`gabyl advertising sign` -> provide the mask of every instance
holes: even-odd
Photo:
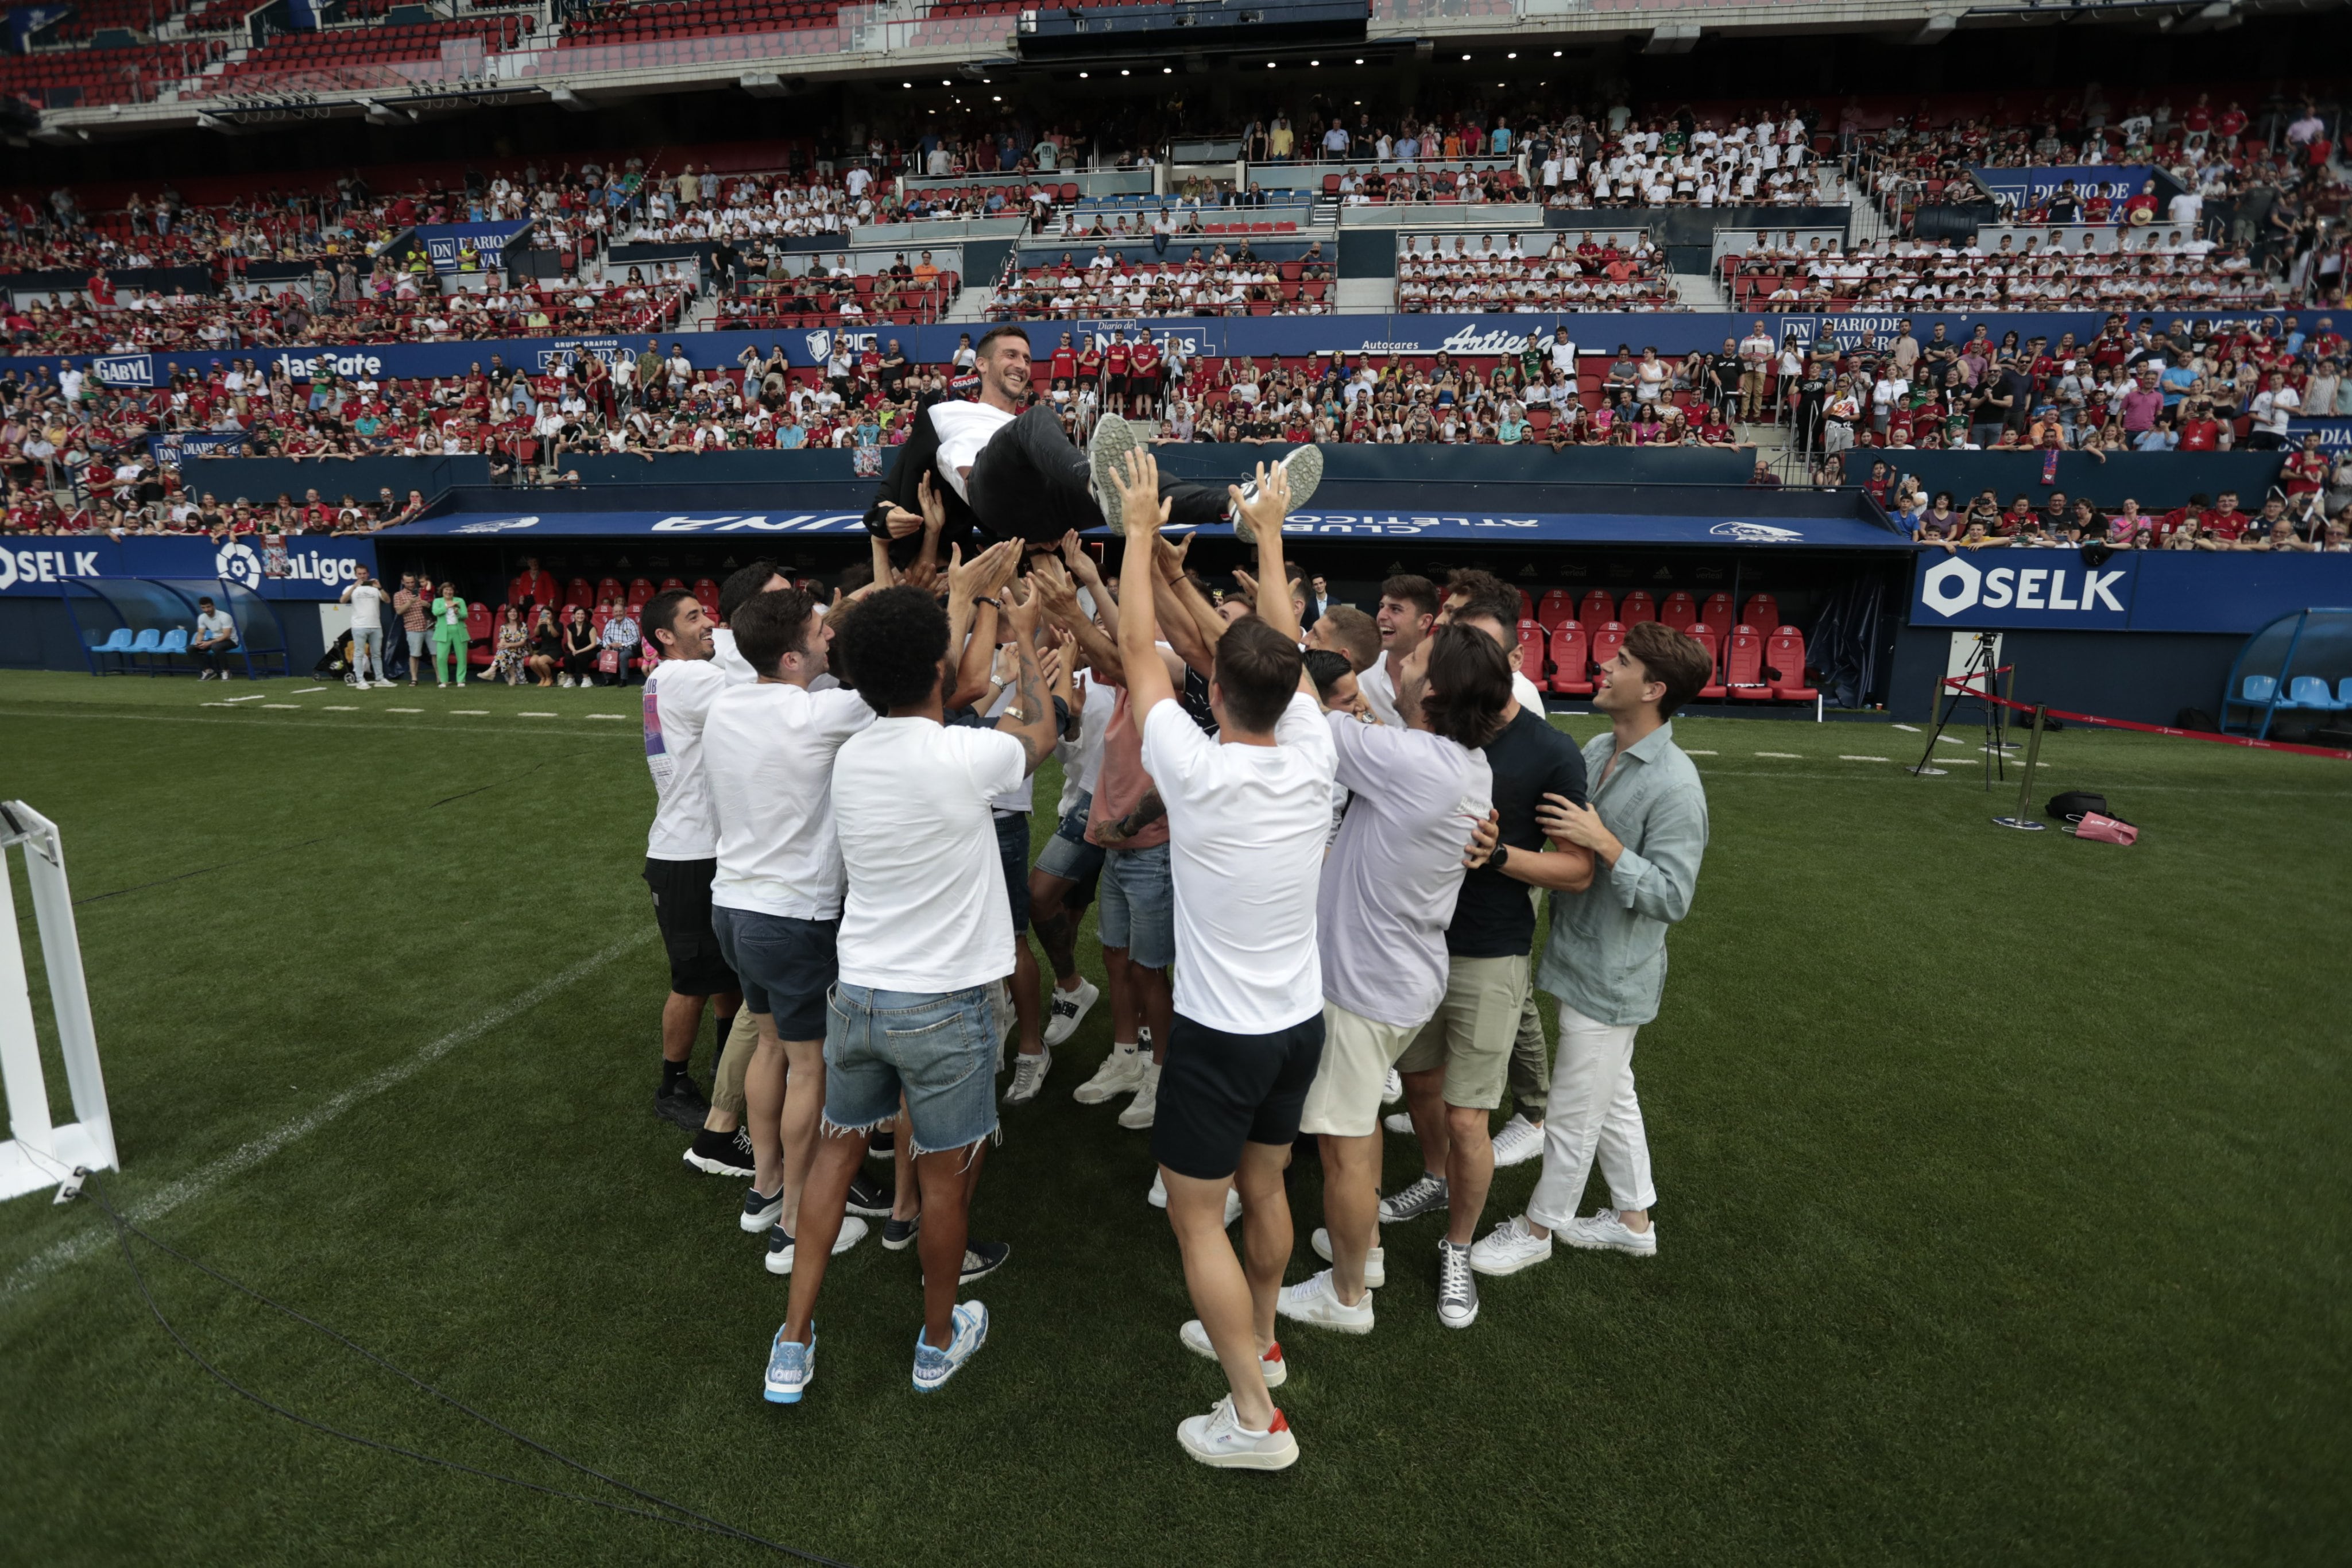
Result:
[[[141,537],[124,538],[55,537],[37,546],[0,548],[0,596],[58,598],[66,592],[68,580],[148,579],[232,581],[272,600],[335,601],[353,580],[356,567],[377,568],[374,543],[366,539],[311,539],[299,536],[273,546],[255,535],[217,545],[208,537]]]
[[[1958,553],[1925,549],[1916,562],[1909,622],[1914,628],[2000,628],[2251,634],[2283,615],[2314,605],[2352,604],[2352,554],[2179,551],[2115,552],[2093,566],[2080,550],[2012,547]]]

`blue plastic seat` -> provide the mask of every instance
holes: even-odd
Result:
[[[2264,675],[2248,675],[2243,682],[2241,700],[2249,704],[2266,704],[2271,702],[2277,689],[2277,683],[2274,677]]]
[[[132,643],[132,633],[128,627],[118,627],[102,642],[94,642],[90,644],[93,652],[112,653],[130,652]]]
[[[158,651],[166,654],[185,654],[189,650],[189,632],[184,628],[174,628],[163,635]]]
[[[2340,708],[2352,712],[2352,676],[2347,676],[2339,681],[2337,688],[2337,702]]]
[[[2331,694],[2325,677],[2307,675],[2292,677],[2287,699],[2288,705],[2295,708],[2332,712],[2337,710],[2339,705]]]
[[[162,645],[162,633],[157,628],[148,628],[139,632],[124,651],[132,653],[152,653],[160,652]]]

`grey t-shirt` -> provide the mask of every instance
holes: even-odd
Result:
[[[1402,1027],[1417,1026],[1432,1017],[1445,990],[1448,962],[1444,938],[1465,873],[1463,856],[1476,823],[1491,810],[1492,774],[1485,755],[1424,731],[1368,726],[1343,713],[1328,718],[1337,754],[1337,780],[1354,794],[1323,870],[1316,911],[1325,998],[1361,1017]]]

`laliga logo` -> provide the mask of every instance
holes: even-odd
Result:
[[[1782,542],[1801,541],[1802,536],[1799,530],[1740,521],[1727,521],[1714,526],[1709,529],[1710,535],[1748,542]]]
[[[806,332],[804,340],[811,357],[821,364],[829,359],[833,341],[833,333],[826,329],[815,329]]]
[[[473,535],[497,534],[506,531],[533,528],[541,521],[540,517],[534,515],[516,518],[493,520],[464,525],[453,530],[456,534]]]
[[[216,550],[215,573],[220,578],[236,582],[249,590],[258,591],[262,577],[260,561],[253,550],[242,542],[233,542]]]

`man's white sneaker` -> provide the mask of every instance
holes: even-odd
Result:
[[[1138,438],[1132,427],[1121,416],[1107,413],[1100,416],[1089,441],[1088,453],[1093,494],[1110,533],[1123,535],[1119,488],[1121,460],[1138,446]]]
[[[1374,1290],[1385,1287],[1384,1247],[1375,1246],[1368,1249],[1364,1269],[1364,1279],[1367,1289]],[[1328,1228],[1316,1228],[1310,1238],[1311,1249],[1326,1261],[1333,1261],[1333,1255]]]
[[[1044,1043],[1049,1048],[1059,1045],[1074,1033],[1100,995],[1099,988],[1083,978],[1076,989],[1066,991],[1056,987],[1051,992],[1050,1016],[1044,1029]]]
[[[1083,1105],[1104,1103],[1120,1093],[1131,1092],[1139,1086],[1142,1064],[1150,1059],[1137,1045],[1116,1045],[1091,1077],[1073,1091],[1073,1099]]]
[[[1402,1098],[1403,1089],[1401,1074],[1395,1068],[1391,1068],[1386,1075],[1381,1092],[1382,1103],[1394,1103]]]
[[[1036,1098],[1052,1063],[1051,1047],[1037,1054],[1015,1054],[1013,1081],[1003,1094],[1003,1103],[1008,1105],[1026,1104]]]
[[[1558,1239],[1569,1245],[1588,1249],[1613,1249],[1637,1256],[1654,1256],[1657,1250],[1657,1227],[1654,1219],[1647,1229],[1638,1233],[1626,1227],[1614,1210],[1602,1207],[1592,1215],[1573,1220],[1558,1231]]]
[[[1146,1129],[1152,1126],[1156,1114],[1156,1094],[1160,1074],[1160,1065],[1145,1057],[1142,1061],[1135,1095],[1128,1106],[1119,1113],[1118,1122],[1120,1126],[1131,1129]]]
[[[1475,1241],[1470,1249],[1470,1267],[1477,1272],[1497,1277],[1512,1274],[1550,1259],[1552,1249],[1551,1238],[1535,1238],[1524,1214],[1496,1227],[1487,1237]]]
[[[771,1227],[768,1233],[768,1251],[764,1267],[772,1274],[788,1277],[792,1271],[796,1247],[793,1239],[784,1233],[780,1223]],[[831,1254],[837,1256],[848,1249],[864,1238],[868,1228],[866,1220],[845,1214]]]
[[[1442,1324],[1450,1328],[1466,1328],[1475,1321],[1480,1307],[1470,1259],[1471,1248],[1441,1239],[1438,1302],[1438,1313]]]
[[[1284,1287],[1277,1296],[1277,1313],[1299,1322],[1344,1333],[1360,1334],[1370,1333],[1374,1325],[1373,1296],[1369,1287],[1361,1300],[1352,1307],[1342,1303],[1337,1295],[1331,1270],[1324,1270],[1305,1281]]]
[[[1287,471],[1290,489],[1289,507],[1295,510],[1307,505],[1318,489],[1324,467],[1323,456],[1318,446],[1307,445],[1295,450],[1283,459],[1280,465]],[[1236,538],[1244,545],[1255,543],[1254,530],[1238,507],[1231,510]],[[1254,478],[1240,487],[1244,501],[1255,500],[1256,494],[1256,484]]]
[[[1180,1341],[1187,1350],[1213,1362],[1219,1359],[1202,1323],[1196,1319],[1186,1321],[1180,1332]],[[1286,1364],[1278,1343],[1264,1353],[1259,1361],[1266,1387],[1270,1390],[1281,1386],[1286,1380]]]
[[[922,1333],[919,1331],[912,1385],[917,1392],[934,1392],[956,1374],[985,1343],[989,1325],[988,1310],[978,1300],[957,1303],[952,1312],[950,1343],[944,1350],[930,1346]]]
[[[1382,1121],[1383,1127],[1390,1133],[1403,1135],[1410,1135],[1415,1131],[1409,1113],[1400,1112],[1388,1114]]]
[[[1492,1141],[1495,1166],[1499,1168],[1517,1165],[1539,1156],[1543,1149],[1544,1134],[1541,1125],[1529,1120],[1524,1113],[1515,1113]]]
[[[1186,1453],[1209,1467],[1271,1470],[1285,1469],[1297,1461],[1299,1448],[1282,1412],[1276,1410],[1269,1430],[1255,1433],[1240,1426],[1230,1395],[1221,1397],[1208,1414],[1185,1419],[1178,1427],[1178,1437]]]

